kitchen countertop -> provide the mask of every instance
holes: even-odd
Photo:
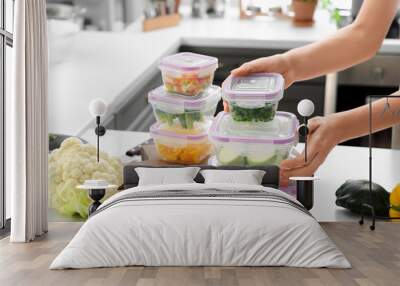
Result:
[[[335,205],[335,192],[339,186],[349,179],[364,179],[368,180],[369,168],[369,149],[365,147],[336,146],[331,152],[326,160],[316,173],[320,180],[315,182],[315,190],[314,194],[315,198],[314,207],[310,212],[320,221],[338,221],[357,220],[361,217],[352,214],[346,210]],[[400,181],[400,175],[398,171],[400,168],[400,150],[396,150],[379,148],[373,148],[373,182],[377,183],[384,187],[389,193]]]
[[[237,15],[228,15],[221,19],[194,19],[185,17],[179,26],[145,33],[141,32],[140,25],[134,24],[123,32],[96,32],[82,31],[61,40],[50,40],[49,105],[49,132],[73,135],[80,135],[86,131],[89,126],[93,126],[94,122],[88,111],[88,105],[93,98],[103,98],[108,104],[108,111],[104,119],[110,116],[122,107],[128,100],[132,94],[159,72],[157,68],[157,63],[161,57],[176,52],[181,44],[197,46],[273,49],[289,49],[305,45],[324,38],[334,33],[337,29],[330,21],[325,11],[317,11],[315,24],[309,27],[296,27],[288,18],[273,18],[269,17],[252,20],[239,20]],[[380,52],[400,54],[400,40],[385,40]]]
[[[237,16],[228,16],[222,19],[198,19],[184,18],[179,26],[145,33],[141,32],[140,25],[133,25],[123,32],[118,33],[82,31],[61,41],[50,40],[49,105],[49,131],[53,133],[61,133],[75,135],[81,135],[93,122],[87,110],[90,101],[95,98],[103,98],[109,105],[108,116],[124,105],[136,88],[158,73],[157,64],[161,57],[176,52],[181,44],[187,44],[202,46],[212,46],[289,49],[318,40],[334,32],[336,28],[324,17],[320,16],[313,26],[304,28],[293,26],[292,22],[286,19],[269,18],[251,21],[245,20],[239,20]]]
[[[110,155],[119,158],[123,164],[131,162],[135,158],[124,155],[127,151],[151,138],[149,132],[136,132],[128,131],[110,130],[106,130],[106,134],[100,138],[100,150],[106,152]],[[96,146],[97,142],[97,138],[94,132],[94,129],[89,128],[86,132],[82,134],[82,139],[86,140],[90,144]]]
[[[349,179],[368,179],[368,148],[362,147],[336,146],[331,152],[325,162],[319,169],[315,175],[320,179],[315,182],[314,201],[314,206],[311,212],[316,219],[321,222],[344,221],[357,221],[359,216],[353,214],[347,210],[335,205],[335,192],[340,185]],[[400,175],[398,171],[400,168],[400,150],[393,150],[387,149],[373,148],[373,181],[383,186],[386,190],[391,191],[394,186],[400,183]],[[124,131],[107,130],[106,134],[101,140],[101,150],[105,151],[114,156],[120,157],[125,164],[133,159],[124,155],[126,151],[150,138],[149,133]],[[95,138],[93,130],[86,132],[82,137],[90,143],[95,145]],[[303,145],[300,143],[298,149],[301,149]]]

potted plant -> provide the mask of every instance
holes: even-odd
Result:
[[[294,12],[294,20],[297,21],[308,22],[313,21],[313,17],[319,0],[292,0],[292,8]],[[331,16],[331,20],[335,22],[338,26],[342,18],[341,17],[339,11],[334,5],[331,0],[320,0],[321,4],[321,8],[327,10]]]
[[[297,21],[302,21],[306,22],[313,21],[314,14],[317,4],[318,0],[293,0],[292,2],[292,6],[294,13],[294,20]]]

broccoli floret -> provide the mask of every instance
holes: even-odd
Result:
[[[235,121],[244,122],[266,122],[270,121],[274,118],[275,114],[275,108],[274,104],[270,103],[266,103],[264,107],[251,108],[247,108],[241,107],[236,104],[231,104],[231,106],[232,116]]]
[[[192,129],[194,126],[194,122],[201,122],[204,120],[203,115],[201,112],[197,111],[185,110],[185,112],[180,114],[178,114],[168,113],[158,109],[155,110],[155,111],[159,120],[164,123],[166,123],[171,126],[173,125],[173,121],[177,118],[183,129]]]
[[[191,128],[190,125],[191,124],[190,119],[189,121],[185,113],[177,115],[180,123],[183,128],[185,129],[189,129]]]

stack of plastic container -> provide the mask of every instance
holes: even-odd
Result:
[[[215,71],[218,65],[217,58],[191,53],[179,53],[162,59],[159,67],[161,71],[164,84],[156,89],[151,91],[148,97],[153,109],[157,122],[150,129],[150,133],[155,143],[156,148],[161,159],[170,162],[182,164],[198,164],[211,154],[213,148],[208,138],[208,130],[221,97],[220,87],[212,86]]]
[[[222,87],[222,96],[229,106],[230,113],[221,112],[215,119],[210,129],[210,139],[215,147],[217,160],[219,165],[255,166],[260,165],[279,165],[282,160],[287,158],[290,150],[298,141],[297,132],[298,122],[295,115],[285,112],[277,112],[278,105],[283,96],[284,82],[282,75],[270,73],[265,73],[242,77],[228,77]]]

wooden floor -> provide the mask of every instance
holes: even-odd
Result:
[[[356,223],[322,223],[323,227],[344,253],[352,264],[353,268],[349,270],[327,269],[310,269],[275,267],[134,267],[80,270],[48,270],[48,266],[81,226],[81,223],[51,223],[49,234],[31,244],[10,244],[6,238],[0,241],[0,286],[35,285],[73,286],[78,285],[138,285],[142,286],[163,285],[171,286],[188,285],[241,285],[245,286],[278,285],[288,285],[292,286],[303,285],[380,285],[385,286],[400,285],[400,223],[380,222],[377,226],[377,230],[373,232],[369,231],[368,226],[360,226]]]

